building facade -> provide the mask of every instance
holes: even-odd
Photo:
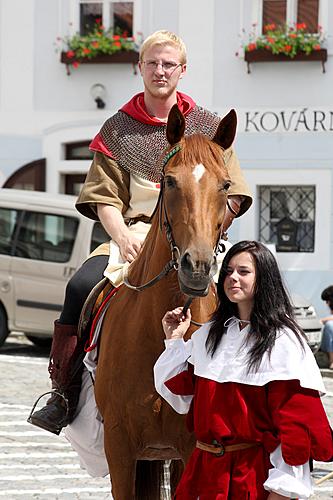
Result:
[[[81,64],[78,68],[68,67],[61,62],[60,39],[86,29],[97,17],[107,27],[124,25],[139,41],[157,29],[167,29],[178,33],[185,41],[188,51],[188,70],[180,89],[190,95],[200,104],[221,115],[234,108],[238,111],[239,125],[235,147],[254,196],[254,203],[249,212],[233,225],[230,235],[231,241],[250,238],[275,245],[277,258],[290,290],[311,299],[323,315],[326,311],[319,294],[323,288],[333,283],[332,199],[333,147],[333,3],[328,0],[172,0],[134,0],[127,2],[107,0],[0,0],[0,185],[37,189],[55,192],[77,193],[90,163],[88,145],[104,121],[134,94],[142,90],[141,78],[132,63]],[[244,46],[250,37],[254,41],[263,31],[266,23],[305,23],[315,32],[319,24],[325,37],[326,62],[323,58],[293,59],[245,62]],[[102,85],[104,108],[97,107],[94,92],[97,84]]]

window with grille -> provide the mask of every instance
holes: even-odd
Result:
[[[259,186],[259,240],[265,243],[275,243],[277,252],[314,252],[315,248],[315,186]]]
[[[286,24],[290,25],[295,23],[300,24],[306,23],[306,27],[305,31],[312,33],[318,33],[319,9],[319,0],[263,0],[262,11],[262,24],[263,32],[265,26],[273,23],[279,26],[283,26]]]
[[[111,28],[115,34],[125,34],[129,37],[132,37],[134,32],[133,26],[134,6],[134,0],[126,2],[124,2],[113,0],[80,0],[80,34],[82,35],[92,32],[96,26],[96,22],[103,25],[105,29]]]

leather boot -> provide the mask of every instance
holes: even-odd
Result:
[[[41,409],[32,413],[28,418],[28,422],[34,425],[57,435],[59,435],[63,427],[69,424],[68,409],[68,400],[63,392],[58,391],[56,387],[52,387],[56,392],[50,397],[45,406]],[[63,397],[59,395],[63,393]]]
[[[76,325],[64,325],[56,321],[50,358],[49,370],[52,382],[52,387],[55,391],[42,409],[34,412],[28,417],[28,422],[50,432],[58,435],[63,427],[67,425],[73,420],[79,399],[83,366],[82,362],[84,355],[84,346],[82,341],[78,342]]]

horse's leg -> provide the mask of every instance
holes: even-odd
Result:
[[[108,463],[112,488],[112,495],[114,500],[131,500],[135,498],[135,482],[136,460],[125,429],[120,429],[119,426],[111,428],[105,425],[105,435],[104,439],[105,445],[105,451]]]

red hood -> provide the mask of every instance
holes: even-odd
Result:
[[[161,121],[156,118],[149,115],[146,109],[144,101],[144,93],[142,92],[137,94],[127,103],[119,110],[124,112],[133,118],[145,124],[161,126]],[[177,92],[177,103],[180,110],[185,116],[196,106],[195,102],[188,96],[182,93]]]

